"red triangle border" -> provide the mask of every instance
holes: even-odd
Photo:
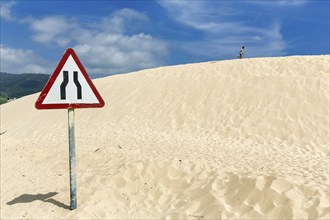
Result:
[[[68,48],[65,52],[64,54],[53,73],[50,77],[44,88],[38,98],[34,106],[38,109],[60,109],[81,108],[100,108],[104,106],[105,104],[104,100],[102,98],[91,80],[86,71],[75,52],[72,48]],[[57,78],[70,55],[71,55],[81,72],[85,78],[88,84],[95,95],[99,103],[69,103],[47,104],[43,104],[44,100],[54,83]]]

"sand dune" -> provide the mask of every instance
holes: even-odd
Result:
[[[109,219],[113,218],[174,219],[330,219],[329,172],[329,95],[330,55],[248,59],[211,62],[155,68],[128,74],[112,76],[93,81],[107,104],[103,109],[76,109],[76,134],[78,201],[78,210],[68,211],[69,197],[67,110],[52,110],[38,111],[33,106],[39,94],[27,96],[1,106],[1,145],[1,219]]]

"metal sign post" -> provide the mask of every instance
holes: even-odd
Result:
[[[77,208],[77,195],[76,178],[75,163],[76,165],[75,156],[75,149],[74,108],[101,108],[105,105],[104,101],[97,90],[80,61],[78,57],[72,48],[68,48],[65,52],[59,63],[40,94],[35,104],[36,109],[68,109],[68,119],[69,141],[69,157],[70,179],[70,209],[73,210]]]
[[[75,161],[75,140],[74,117],[74,109],[69,107],[68,112],[68,119],[69,139],[69,158],[70,178],[70,209],[73,210],[77,208],[77,196],[76,189],[77,191],[76,182]]]

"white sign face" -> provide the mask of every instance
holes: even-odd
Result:
[[[94,108],[103,107],[105,103],[92,82],[87,73],[73,49],[68,48],[59,63],[54,72],[51,76],[45,87],[41,93],[35,105],[37,109],[59,109],[82,108]]]
[[[45,104],[52,104],[77,103],[75,104],[84,103],[98,103],[98,100],[94,93],[87,82],[84,76],[81,72],[78,66],[74,60],[71,55],[70,55],[48,93],[42,103]]]

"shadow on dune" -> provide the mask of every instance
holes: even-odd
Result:
[[[25,194],[21,195],[6,203],[8,205],[12,205],[20,203],[30,203],[36,201],[41,201],[45,202],[50,203],[59,207],[66,209],[70,209],[70,207],[52,198],[50,198],[58,194],[57,192],[49,192],[51,193],[43,194]]]

